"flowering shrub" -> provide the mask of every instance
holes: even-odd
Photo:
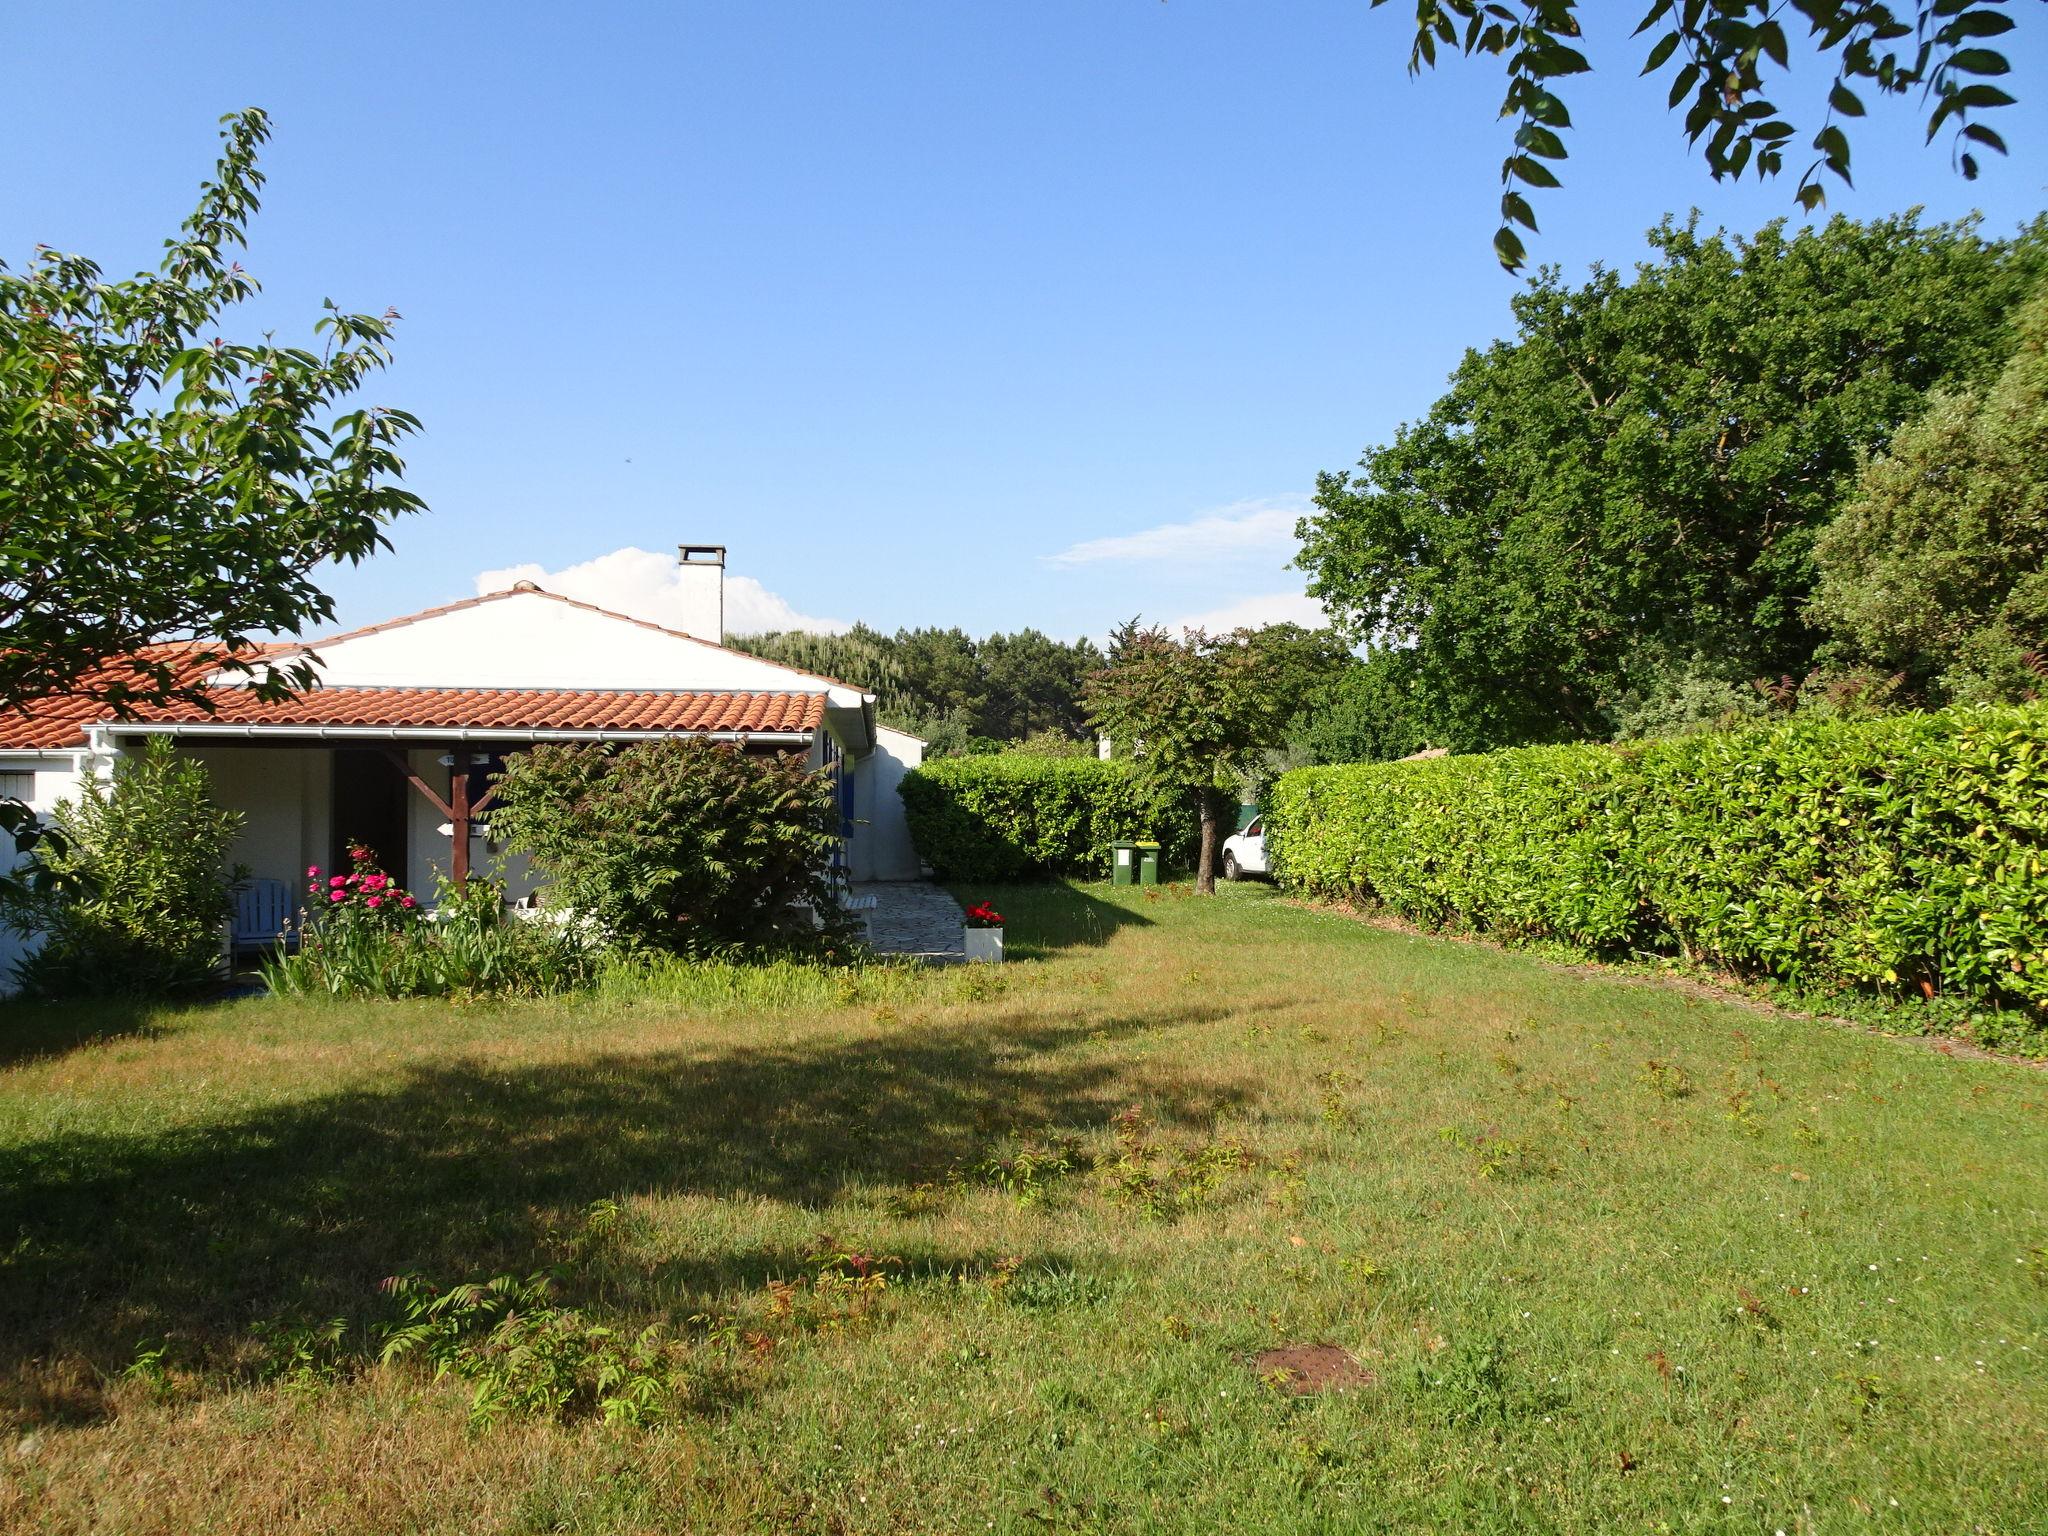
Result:
[[[1001,914],[995,911],[989,902],[983,901],[965,911],[965,926],[969,928],[1001,928],[1004,924],[1005,920]]]
[[[347,874],[334,873],[324,878],[318,865],[307,868],[308,915],[320,924],[359,923],[390,931],[418,917],[418,899],[401,887],[395,879],[381,870],[371,849],[357,843],[348,849],[353,870]]]
[[[544,920],[528,922],[506,915],[501,884],[481,877],[460,885],[442,881],[431,919],[419,900],[378,867],[370,849],[351,847],[351,872],[325,874],[316,866],[307,870],[307,906],[292,945],[265,967],[265,978],[274,992],[359,997],[438,996],[495,993],[543,995],[583,984],[594,972],[595,954],[577,929]]]

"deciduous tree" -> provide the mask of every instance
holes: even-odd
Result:
[[[1814,548],[1819,578],[1808,613],[1834,636],[1823,658],[1834,665],[1903,675],[1908,696],[1924,702],[2013,702],[2042,690],[2048,650],[2048,288],[2021,312],[2018,350],[1990,388],[1938,392],[1924,415],[1899,429],[1888,450],[1868,463],[1847,506],[1821,533]]]
[[[1176,640],[1163,627],[1143,627],[1135,618],[1114,631],[1107,665],[1088,679],[1087,700],[1091,723],[1134,759],[1139,773],[1161,787],[1193,797],[1199,807],[1201,827],[1197,890],[1213,895],[1218,847],[1232,809],[1222,786],[1263,752],[1280,745],[1306,694],[1341,660],[1342,650],[1332,634],[1284,624],[1214,636],[1189,628]]]
[[[1577,288],[1546,272],[1514,301],[1515,335],[1465,358],[1430,414],[1366,454],[1357,475],[1323,474],[1303,534],[1310,589],[1363,640],[1412,645],[1416,699],[1433,741],[1461,750],[1612,735],[1621,713],[1656,713],[1656,701],[1635,697],[1647,675],[1690,673],[1735,684],[1808,670],[1818,638],[1800,615],[1813,583],[1812,540],[1853,486],[1862,455],[1882,447],[1937,386],[1989,378],[2012,349],[2011,315],[2048,269],[2048,219],[2005,241],[1985,239],[1973,222],[1922,227],[1911,216],[1791,232],[1774,223],[1750,240],[1664,223],[1631,283],[1603,269]]]
[[[329,302],[309,347],[224,339],[226,313],[258,288],[231,254],[244,244],[264,180],[256,157],[270,130],[264,113],[251,109],[225,119],[219,165],[156,273],[109,281],[95,262],[40,246],[22,271],[0,267],[0,707],[21,710],[55,694],[87,694],[113,707],[207,698],[197,685],[206,670],[251,670],[246,641],[266,631],[294,632],[333,615],[318,573],[331,560],[359,561],[385,545],[384,525],[422,503],[400,485],[399,442],[419,426],[411,414],[355,400],[370,376],[387,365],[393,315],[348,314]],[[257,679],[273,695],[311,680],[304,663]],[[166,640],[191,643],[177,660],[140,653]],[[0,812],[15,828],[25,824],[26,809],[10,801]]]
[[[2026,0],[1912,0],[1898,5],[1855,0],[1653,0],[1634,32],[1650,38],[1642,75],[1669,74],[1668,106],[1685,109],[1683,131],[1717,180],[1776,176],[1791,164],[1802,171],[1794,198],[1809,213],[1825,201],[1823,174],[1851,183],[1851,128],[1872,102],[1917,95],[1925,111],[1928,142],[1947,132],[1955,165],[1966,179],[1977,175],[1979,153],[2006,153],[2005,141],[1983,116],[2016,100],[1999,82],[2011,74],[2002,42]],[[1527,193],[1560,185],[1554,167],[1566,158],[1571,118],[1560,83],[1593,67],[1579,47],[1586,7],[1577,0],[1417,0],[1410,73],[1434,67],[1440,50],[1499,60],[1508,79],[1500,117],[1511,126],[1512,142],[1502,164],[1497,257],[1512,271],[1525,257],[1520,230],[1538,228]],[[1776,103],[1772,72],[1787,74],[1795,51],[1818,56],[1832,72],[1823,119],[1802,148],[1803,130]]]

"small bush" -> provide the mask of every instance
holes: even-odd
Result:
[[[1101,875],[1106,873],[1113,842],[1144,838],[1156,839],[1166,862],[1185,867],[1191,860],[1199,835],[1193,803],[1146,788],[1123,761],[1015,753],[986,757],[951,758],[929,763],[905,776],[899,788],[918,853],[942,880],[993,881],[1045,875]]]
[[[223,926],[232,913],[232,885],[242,874],[225,863],[243,819],[211,802],[205,767],[160,738],[150,740],[139,756],[118,762],[110,782],[87,778],[77,799],[59,804],[54,814],[64,842],[39,844],[33,858],[54,877],[46,888],[21,891],[9,901],[7,924],[25,936],[42,935],[42,945],[16,967],[16,981],[25,994],[38,997],[163,996],[199,989],[221,976],[225,950]]]
[[[1283,775],[1271,798],[1266,823],[1281,879],[1314,895],[1374,902],[1424,926],[1488,932],[1508,940],[1556,940],[1595,954],[1670,954],[1824,993],[1863,989],[1898,996],[1966,998],[2043,1013],[2048,999],[2048,706],[1801,721],[1773,729],[1695,735],[1620,747],[1541,747],[1412,763],[1311,768]]]
[[[631,954],[713,955],[735,950],[813,952],[849,947],[851,930],[841,906],[842,877],[830,867],[841,829],[831,783],[793,754],[755,754],[723,742],[673,738],[639,743],[616,751],[597,745],[543,745],[516,756],[499,780],[492,824],[512,849],[529,855],[551,877],[550,906],[573,911],[606,941]]]

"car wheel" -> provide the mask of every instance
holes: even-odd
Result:
[[[1241,880],[1243,876],[1243,871],[1234,853],[1226,852],[1223,858],[1222,871],[1226,880],[1234,882]]]

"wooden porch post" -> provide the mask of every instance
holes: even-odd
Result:
[[[452,879],[458,885],[465,884],[470,876],[470,821],[469,784],[470,754],[459,747],[451,753],[451,777],[449,803],[453,845],[451,860]]]

